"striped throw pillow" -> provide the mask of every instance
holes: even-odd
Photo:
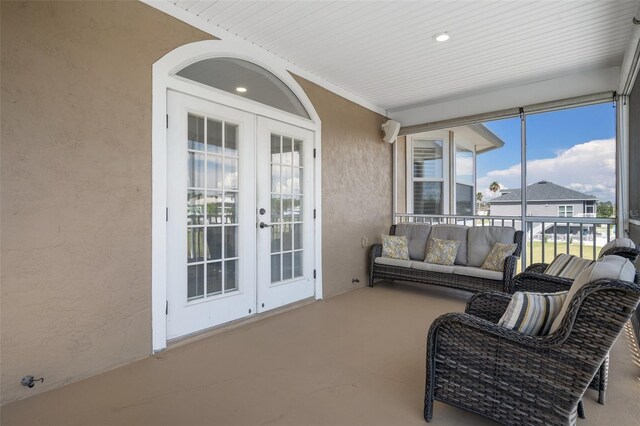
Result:
[[[550,293],[516,292],[513,295],[507,309],[499,321],[498,325],[515,330],[524,334],[541,336],[549,334],[549,331],[555,319],[560,312],[567,295],[567,291]]]
[[[575,280],[578,275],[595,262],[593,260],[585,259],[569,254],[559,254],[545,270],[544,274]]]

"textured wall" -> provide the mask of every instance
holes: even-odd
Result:
[[[138,2],[32,2],[18,3],[2,1],[0,6],[2,55],[1,240],[1,390],[3,403],[49,389],[149,355],[151,344],[151,66],[161,56],[180,45],[211,37]],[[391,222],[391,147],[380,140],[382,117],[299,78],[321,116],[323,127],[323,233],[325,298],[366,283],[366,248],[360,247],[363,236],[373,243]],[[18,384],[24,374],[44,375],[47,382],[30,391]],[[360,284],[351,284],[351,278],[360,278]]]
[[[630,200],[629,207],[631,211],[629,215],[631,219],[640,220],[640,78],[637,78],[630,96],[629,105],[629,156],[630,160],[629,165],[630,173],[629,180]]]
[[[322,177],[323,277],[325,298],[366,284],[368,245],[379,240],[381,232],[387,232],[391,221],[391,194],[392,176],[391,145],[382,141],[381,124],[385,121],[384,117],[359,106],[301,78],[296,78],[312,102],[322,121]],[[362,247],[363,236],[369,241],[367,247]],[[360,283],[352,283],[352,278],[360,279]]]
[[[397,168],[396,174],[397,178],[396,198],[397,202],[397,213],[407,213],[407,201],[406,197],[407,193],[407,166],[406,162],[407,136],[399,136],[396,142],[397,146],[396,160]]]
[[[629,190],[630,194],[629,199],[629,218],[637,221],[640,220],[640,79],[636,79],[633,89],[630,96],[629,109],[629,156],[630,160],[629,165]],[[640,246],[640,226],[630,223],[629,228],[630,237],[636,244]],[[640,346],[640,307],[632,317],[636,338]],[[640,267],[640,259],[636,263],[636,267]]]
[[[45,383],[36,387],[38,392],[121,364],[149,354],[151,345],[151,213],[151,65],[164,54],[186,43],[211,37],[138,2],[2,2],[1,7],[2,90],[1,205],[2,286],[1,293],[1,390],[3,402],[35,393],[19,385],[20,378],[27,373],[46,377]]]

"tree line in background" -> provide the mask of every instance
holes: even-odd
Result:
[[[596,216],[600,218],[609,218],[614,216],[615,210],[612,202],[608,201],[604,202],[598,202],[597,205]]]

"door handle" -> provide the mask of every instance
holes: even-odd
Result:
[[[259,227],[262,229],[272,226],[269,224],[267,224],[263,222],[260,222]]]

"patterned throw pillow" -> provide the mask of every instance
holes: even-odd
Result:
[[[432,238],[430,241],[425,260],[426,263],[446,265],[454,265],[458,250],[461,244],[461,241],[451,240],[447,240]]]
[[[397,259],[409,260],[408,240],[406,236],[400,236],[382,235],[383,246],[382,253],[382,257]]]
[[[504,263],[506,258],[514,253],[518,245],[514,243],[510,244],[504,243],[494,243],[491,250],[487,256],[481,268],[484,269],[502,272],[504,269]]]
[[[541,336],[549,334],[550,329],[555,319],[561,311],[564,302],[569,291],[562,291],[564,292],[550,293],[516,292],[513,295],[507,309],[499,321],[498,325],[520,332],[524,334]]]
[[[544,274],[575,280],[580,273],[594,263],[594,261],[588,259],[584,259],[570,254],[559,254],[545,270]]]

